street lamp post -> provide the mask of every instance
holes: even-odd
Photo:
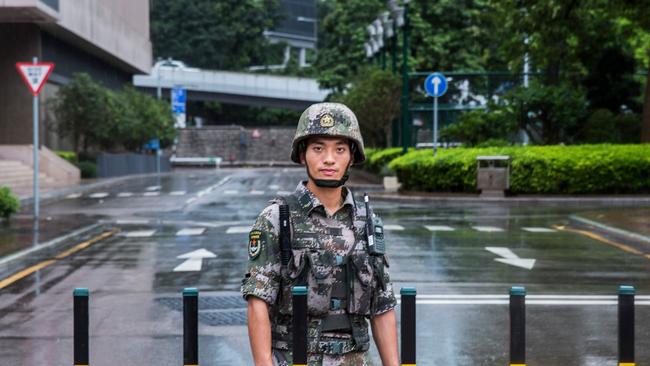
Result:
[[[408,148],[411,144],[409,112],[409,81],[408,74],[409,38],[409,29],[408,6],[411,0],[403,0],[403,7],[399,7],[396,0],[389,0],[388,4],[393,14],[397,24],[397,26],[403,28],[403,40],[402,51],[403,55],[402,64],[402,80],[403,84],[401,100],[401,125],[402,129],[401,134],[402,139],[403,155],[407,152]]]

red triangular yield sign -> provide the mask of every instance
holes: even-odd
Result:
[[[16,62],[16,67],[33,95],[37,96],[48,78],[54,67],[54,63],[44,62],[40,63]]]

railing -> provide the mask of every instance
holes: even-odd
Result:
[[[635,366],[635,288],[630,286],[620,286],[618,293],[618,366]],[[526,289],[522,287],[511,287],[509,301],[510,334],[509,349],[509,366],[526,366]],[[185,366],[199,366],[198,331],[198,305],[199,291],[195,288],[186,288],[182,291],[183,303],[183,361]],[[408,287],[400,290],[401,314],[401,365],[406,366],[416,366],[416,288]],[[74,365],[89,365],[89,290],[85,288],[78,288],[73,291],[74,325]],[[307,365],[308,346],[307,339],[308,324],[307,287],[294,287],[292,291],[293,313],[293,366]]]

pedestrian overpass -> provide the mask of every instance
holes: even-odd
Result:
[[[188,100],[213,101],[230,104],[264,106],[302,110],[311,104],[324,101],[330,90],[320,89],[316,80],[312,79],[288,76],[272,75],[242,72],[206,70],[185,67],[181,62],[175,61],[166,62],[165,64],[157,63],[149,75],[134,75],[133,80],[134,86],[141,90],[168,96],[172,87],[184,87],[187,91]]]

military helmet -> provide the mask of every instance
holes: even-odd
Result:
[[[358,121],[354,113],[346,106],[340,103],[318,103],[312,105],[305,110],[300,117],[292,145],[291,160],[296,163],[300,163],[300,144],[310,137],[315,136],[321,136],[344,137],[350,139],[354,144],[353,150],[354,158],[354,164],[362,164],[365,160],[364,145],[360,130]]]

